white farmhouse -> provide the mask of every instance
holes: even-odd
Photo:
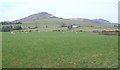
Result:
[[[74,25],[73,23],[72,28],[78,28],[79,26],[75,24]]]

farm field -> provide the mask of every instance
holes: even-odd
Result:
[[[2,64],[3,68],[44,68],[116,68],[118,65],[118,37],[116,36],[99,35],[95,33],[89,32],[77,32],[79,33],[73,32],[27,32],[29,33],[21,32],[15,32],[15,34],[11,34],[10,32],[3,32],[2,37],[3,38],[2,41]]]

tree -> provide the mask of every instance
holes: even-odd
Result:
[[[11,26],[3,26],[2,28],[2,32],[9,32],[13,30],[13,27]]]
[[[19,26],[14,26],[14,30],[21,30],[22,28],[22,27],[18,25]]]
[[[64,25],[63,21],[61,27],[67,27],[65,23]]]
[[[15,22],[3,21],[5,22],[0,22],[0,24],[5,25],[16,24],[22,24],[22,22]]]
[[[17,24],[22,24],[22,22],[16,22],[18,23],[14,23]]]
[[[68,28],[68,30],[71,30],[72,29],[72,25],[69,25]]]
[[[37,24],[34,28],[38,28]]]
[[[9,32],[15,30],[21,30],[23,28],[20,26],[14,26],[14,28],[11,24],[10,26],[3,26],[1,30],[3,32]]]

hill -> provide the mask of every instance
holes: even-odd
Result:
[[[94,19],[93,22],[98,23],[112,23],[104,19]]]
[[[39,12],[41,13],[34,14],[24,18],[18,20],[12,21],[15,22],[28,22],[37,20],[49,18],[57,18],[57,17],[50,14],[46,12]]]
[[[55,16],[53,16],[53,15],[46,12],[39,12],[41,13],[34,14],[27,17],[25,17],[21,19],[13,21],[14,22],[29,22],[38,20],[45,19],[55,18],[62,19]],[[98,23],[112,23],[104,19],[93,19],[93,20],[85,18],[73,18],[71,19],[70,17],[70,20],[79,20],[85,22]]]
[[[93,19],[81,18],[72,18],[72,20],[77,20],[87,22],[98,23],[105,24],[108,23],[112,23],[107,20],[99,18],[101,19]]]
[[[24,24],[21,24],[23,28],[28,29],[28,28],[32,28],[36,26],[38,27],[37,29],[41,30],[45,30],[47,26],[48,29],[46,30],[52,30],[61,28],[61,25],[65,24],[66,25],[70,25],[75,24],[81,26],[81,27],[77,29],[80,29],[88,30],[97,29],[111,29],[115,28],[114,25],[116,24],[113,24],[110,22],[104,19],[94,19],[80,18],[68,18],[70,19],[60,18],[46,12],[39,12],[41,13],[34,14],[27,17],[25,17],[21,19],[13,21],[14,22],[21,22]]]

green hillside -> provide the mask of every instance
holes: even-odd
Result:
[[[38,29],[56,29],[60,29],[60,26],[63,24],[69,25],[72,24],[76,24],[82,26],[77,29],[81,29],[85,30],[84,29],[86,30],[87,28],[87,30],[96,29],[115,29],[114,25],[112,24],[99,24],[95,23],[87,22],[76,20],[64,19],[54,18],[51,18],[47,19],[42,19],[29,22],[26,22],[21,25],[25,28],[32,27],[33,27],[37,25],[38,27]],[[47,25],[47,28],[46,27]]]
[[[81,29],[86,31],[90,31],[96,29],[101,30],[105,29],[110,30],[117,29],[117,28],[113,26],[116,24],[113,24],[110,22],[104,19],[94,19],[78,18],[68,18],[70,19],[61,18],[54,16],[53,15],[46,12],[39,12],[41,13],[37,13],[23,18],[13,21],[10,23],[9,24],[13,26],[16,26],[16,24],[22,26],[22,28],[26,30],[31,29],[35,29],[33,28],[43,31],[49,31],[58,29],[62,30],[60,29],[65,29],[65,31],[68,27],[68,26],[72,25],[76,25],[81,27],[75,28],[74,29],[74,30],[78,30]],[[66,27],[61,27],[63,24],[67,26]],[[22,23],[24,24],[18,24],[19,22]]]

